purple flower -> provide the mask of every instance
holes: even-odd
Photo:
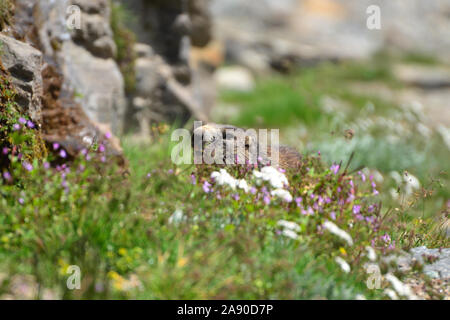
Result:
[[[250,193],[254,195],[255,193],[256,195],[257,189],[256,188],[252,186],[250,189]]]
[[[11,174],[7,171],[5,171],[4,173],[3,171],[3,176],[5,180],[10,181],[12,178]]]
[[[68,186],[68,184],[66,180],[64,180],[61,182],[61,186],[65,188],[69,187]]]
[[[149,173],[151,172],[147,173],[146,177],[149,178],[151,177],[151,173]]]
[[[60,146],[59,144],[55,142],[54,144],[53,142],[53,150],[58,150]]]
[[[20,117],[18,121],[20,122],[18,123],[25,124],[27,122],[25,118],[21,117]]]
[[[105,156],[101,156],[100,161],[101,159],[101,162],[105,163],[106,161],[106,157]]]
[[[361,209],[361,205],[354,205],[353,208],[353,214],[359,214]]]
[[[88,150],[85,148],[84,147],[81,151],[81,154],[85,156],[88,154]]]
[[[340,165],[336,164],[333,164],[330,168],[331,172],[335,173],[333,174],[335,175],[337,174],[340,168]]]
[[[29,163],[25,161],[25,162],[22,163],[22,165],[27,171],[31,171],[33,170],[33,166]]]
[[[30,128],[34,128],[35,126],[35,125],[32,121],[28,120],[27,123],[27,127]]]
[[[191,174],[190,178],[191,176],[191,183],[192,185],[196,185],[196,176],[193,174]]]
[[[50,167],[50,163],[48,162],[44,162],[43,166],[45,170],[48,170]]]
[[[168,172],[168,174],[173,174],[174,170],[173,169],[169,169]]]
[[[205,193],[210,193],[212,191],[211,188],[212,185],[207,181],[204,182],[202,187]]]
[[[239,194],[235,193],[237,194],[233,194],[232,198],[237,201],[241,198],[240,197]]]
[[[330,217],[332,220],[336,220],[336,215],[335,211],[331,211],[333,212],[330,212]]]
[[[102,144],[100,144],[98,149],[100,153],[101,151],[102,153],[105,152],[105,146]]]
[[[294,199],[296,200],[295,201],[298,207],[302,206],[301,205],[302,199],[303,201],[302,197],[298,197]]]
[[[391,240],[390,236],[386,233],[380,238],[386,243],[389,243]]]
[[[109,139],[113,136],[112,135],[110,132],[106,132],[105,134],[105,138],[108,139]]]
[[[366,177],[364,173],[362,171],[358,171],[358,173],[360,176],[362,181],[365,182],[366,181]]]
[[[63,149],[61,149],[59,153],[60,157],[62,158],[66,158],[67,156],[67,154],[65,150]]]
[[[6,147],[5,146],[2,150],[2,153],[5,155],[7,155],[9,151],[10,150]]]
[[[78,168],[79,173],[80,172],[83,172],[85,170],[85,166],[81,164],[80,164]]]
[[[20,125],[16,123],[16,124],[13,125],[13,131],[17,131],[20,130],[21,126]]]
[[[271,201],[269,196],[267,195],[266,194],[263,198],[264,203],[267,205],[269,205]]]
[[[24,204],[24,202],[25,202],[23,198],[19,198],[18,201],[20,204]]]

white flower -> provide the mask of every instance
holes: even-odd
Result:
[[[276,189],[272,191],[271,190],[271,195],[275,197],[277,197],[287,202],[291,202],[293,199],[292,195],[289,192],[289,191],[282,189]]]
[[[384,290],[384,293],[392,300],[397,300],[399,299],[397,295],[394,290],[388,288]]]
[[[173,213],[169,218],[168,220],[169,224],[173,224],[171,223],[177,224],[183,221],[184,219],[183,213],[180,209],[176,209]]]
[[[258,183],[261,183],[261,181],[267,181],[275,188],[282,188],[285,186],[289,185],[288,181],[285,175],[281,172],[275,168],[270,166],[266,166],[261,169],[261,171],[254,170],[253,175]]]
[[[384,277],[390,282],[394,289],[400,296],[404,296],[410,300],[417,300],[418,298],[412,291],[410,287],[399,280],[397,277],[390,273],[389,273]]]
[[[341,257],[337,257],[336,256],[335,261],[345,273],[349,273],[351,269],[349,264],[342,258]]]
[[[280,220],[276,223],[280,226],[286,229],[298,232],[302,231],[301,230],[300,226],[297,223],[288,221],[286,220]]]
[[[367,256],[370,261],[374,261],[378,258],[377,257],[375,250],[372,247],[368,246],[365,247],[365,248],[367,252]]]
[[[404,180],[406,183],[405,191],[407,195],[411,195],[412,194],[414,190],[416,190],[420,189],[420,183],[418,179],[414,176],[412,174],[404,172]]]
[[[299,236],[298,235],[295,231],[290,230],[286,229],[285,228],[282,232],[282,235],[290,238],[295,240],[298,239]]]
[[[367,300],[365,296],[362,294],[357,294],[355,297],[356,300]]]
[[[215,171],[211,173],[211,178],[213,178],[218,185],[224,185],[228,186],[232,189],[235,190],[237,186],[239,189],[243,189],[247,194],[249,192],[250,188],[246,181],[243,179],[238,180],[233,177],[224,169],[220,169],[220,171]]]
[[[215,171],[211,173],[211,177],[215,180],[218,185],[227,185],[233,189],[234,191],[235,187],[236,189],[237,183],[236,179],[231,176],[225,169],[220,169],[220,171],[219,172]]]
[[[329,221],[325,221],[323,225],[323,227],[329,231],[330,232],[336,235],[347,242],[351,247],[353,245],[353,241],[351,237],[348,233],[341,229],[333,223]]]
[[[244,179],[242,179],[238,181],[238,185],[237,183],[238,188],[243,189],[245,193],[248,193],[250,189],[250,188],[247,183]]]

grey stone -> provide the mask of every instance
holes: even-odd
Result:
[[[10,73],[13,84],[17,92],[17,101],[22,110],[28,114],[36,123],[40,123],[41,115],[41,102],[40,98],[43,93],[43,88],[41,72],[42,58],[41,52],[24,42],[18,41],[13,38],[0,34],[0,55],[4,68]]]

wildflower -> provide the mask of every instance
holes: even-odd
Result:
[[[59,153],[60,157],[62,158],[66,158],[67,156],[67,154],[65,150],[63,149],[61,149]]]
[[[342,258],[338,256],[338,257],[335,258],[335,261],[345,273],[349,273],[351,270],[350,265]]]
[[[5,146],[2,150],[2,153],[5,155],[7,155],[9,151],[10,150],[6,147]]]
[[[282,189],[278,188],[280,189],[276,189],[272,191],[271,190],[271,195],[275,197],[281,198],[283,200],[287,202],[292,202],[293,199],[291,193],[290,195],[289,191]]]
[[[217,184],[222,185],[227,185],[232,189],[234,190],[239,183],[236,179],[231,176],[225,169],[220,169],[220,171],[219,172],[215,171],[211,173],[211,178],[213,178]]]
[[[25,202],[23,198],[19,198],[18,201],[20,204],[24,204],[24,202]]]
[[[252,194],[256,194],[257,190],[256,188],[252,186],[250,189],[250,193]]]
[[[28,120],[26,124],[28,128],[32,128],[31,129],[35,127],[35,125],[32,121]]]
[[[170,169],[166,172],[168,172],[168,174],[173,174],[174,170],[172,169]]]
[[[191,174],[190,178],[191,176],[191,184],[194,185],[196,184],[196,178],[194,174]]]
[[[106,149],[104,145],[102,144],[100,144],[98,148],[99,152],[103,153],[103,151],[104,153]]]
[[[300,227],[297,223],[288,221],[286,220],[280,220],[277,222],[277,226],[278,225],[286,229],[287,229],[298,232],[302,229]]]
[[[112,134],[110,132],[106,132],[105,135],[105,137],[108,141],[112,136]]]
[[[353,208],[353,214],[359,214],[361,209],[361,205],[354,205]]]
[[[386,243],[390,243],[391,239],[389,235],[386,233],[380,238]]]
[[[106,161],[106,157],[105,156],[101,156],[100,161],[101,159],[101,162],[105,163]]]
[[[22,165],[27,171],[31,171],[33,170],[33,166],[29,163],[25,161],[25,162],[22,163]]]
[[[176,209],[171,216],[170,216],[168,220],[169,224],[173,224],[171,223],[177,224],[183,221],[184,219],[183,213],[182,210],[178,209]]]
[[[333,234],[334,234],[348,243],[348,245],[352,246],[353,245],[353,241],[350,235],[346,232],[333,223],[329,221],[326,221],[323,223],[323,227]]]
[[[264,203],[267,205],[269,205],[271,201],[269,196],[267,195],[266,194],[263,198]]]
[[[3,176],[5,180],[10,181],[11,181],[12,177],[11,175],[8,171],[4,171],[6,172],[3,172]]]
[[[233,194],[232,197],[235,201],[239,201],[240,197],[239,194],[235,193],[237,194]]]
[[[25,124],[26,123],[26,119],[22,117],[20,117],[18,121],[20,122],[18,123]]]
[[[336,220],[336,215],[335,211],[331,211],[330,213],[330,217],[332,220]]]
[[[239,189],[243,189],[245,193],[248,193],[250,189],[250,188],[247,183],[244,179],[242,179],[238,181],[237,185]]]
[[[280,233],[284,236],[290,238],[294,240],[298,239],[298,237],[299,237],[297,233],[291,230],[285,229]]]
[[[367,256],[370,261],[375,261],[377,257],[375,250],[370,246],[366,246],[365,248],[367,252]]]
[[[289,185],[288,181],[285,175],[284,174],[273,167],[269,166],[268,166],[261,168],[261,171],[254,170],[253,175],[257,181],[258,182],[264,181],[268,181],[274,188],[283,188],[286,184],[286,186]]]
[[[205,193],[208,193],[212,191],[211,188],[212,185],[207,181],[204,182],[202,187]]]
[[[367,300],[365,296],[361,294],[357,294],[355,297],[356,300]]]
[[[385,277],[391,284],[394,289],[400,296],[404,296],[410,300],[416,300],[418,299],[416,295],[414,294],[409,286],[400,281],[397,277],[390,273],[388,273]]]
[[[48,170],[50,167],[50,163],[48,162],[44,162],[43,166],[45,170]]]
[[[334,175],[337,175],[338,171],[339,173],[340,165],[336,164],[334,164],[330,167],[331,173],[332,171]]]
[[[364,173],[362,171],[358,171],[358,173],[360,176],[362,181],[365,182],[366,181],[366,177]]]
[[[81,154],[85,156],[88,154],[88,150],[85,148],[84,147],[81,151]]]
[[[301,205],[302,199],[303,201],[302,197],[297,197],[295,200],[296,203],[299,208]]]
[[[13,125],[13,131],[17,131],[20,130],[21,126],[20,125],[16,123],[16,124]]]
[[[60,146],[59,144],[55,142],[54,144],[53,142],[53,150],[58,150]]]

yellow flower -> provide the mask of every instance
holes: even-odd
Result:
[[[342,255],[346,256],[347,254],[347,253],[345,249],[346,248],[340,247],[339,250]]]

